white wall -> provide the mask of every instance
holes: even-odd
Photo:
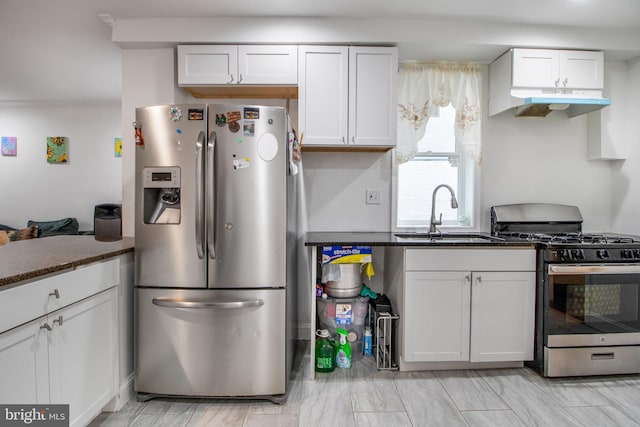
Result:
[[[114,139],[121,136],[121,120],[119,107],[81,106],[20,107],[0,107],[0,136],[17,136],[17,157],[0,156],[0,181],[2,185],[2,196],[0,206],[0,223],[18,228],[26,226],[28,220],[55,220],[67,217],[76,217],[80,224],[80,230],[93,230],[93,208],[98,203],[121,203],[121,171],[122,159],[114,156]],[[46,140],[48,136],[67,136],[69,161],[65,164],[48,164],[46,158]]]
[[[489,212],[492,205],[529,202],[559,203],[578,206],[583,216],[583,231],[610,231],[611,223],[609,207],[611,203],[611,164],[606,161],[588,161],[587,157],[586,116],[580,116],[568,119],[563,112],[553,112],[545,118],[518,118],[508,111],[483,121],[483,163],[481,175],[481,228],[488,232],[490,223]]]
[[[390,231],[391,197],[391,170],[392,152],[382,153],[348,152],[343,153],[329,152],[303,152],[305,198],[308,217],[309,231]],[[365,198],[367,188],[381,190],[381,205],[366,205]]]
[[[628,63],[628,86],[627,91],[629,95],[626,114],[626,140],[625,140],[627,159],[623,161],[615,162],[614,166],[612,189],[612,228],[618,232],[640,235],[640,223],[639,219],[640,209],[640,128],[637,123],[640,116],[640,105],[637,101],[640,96],[640,58]]]
[[[124,146],[123,150],[122,189],[123,211],[123,235],[134,236],[135,156],[134,129],[132,124],[135,120],[135,109],[139,107],[183,102],[187,99],[185,94],[176,90],[177,82],[175,71],[176,65],[174,54],[174,49],[162,48],[158,49],[131,49],[123,50],[122,55],[123,72],[121,110],[121,121]]]

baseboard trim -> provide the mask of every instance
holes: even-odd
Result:
[[[120,385],[117,395],[103,408],[103,412],[116,412],[123,408],[129,401],[135,398],[134,385],[134,373],[131,373],[129,377]]]

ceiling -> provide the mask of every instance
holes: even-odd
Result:
[[[312,2],[308,0],[237,0],[231,1],[205,0],[0,0],[0,105],[76,103],[117,104],[120,98],[121,84],[120,47],[111,42],[112,32],[99,15],[106,14],[117,21],[142,18],[215,17],[312,17],[423,19],[430,22],[445,21],[460,25],[467,23],[493,23],[528,26],[547,25],[551,28],[593,29],[629,32],[636,36],[640,33],[640,1],[636,0],[400,0],[326,0]],[[422,59],[415,43],[408,43],[400,49],[401,59]],[[454,46],[446,45],[449,56],[462,55]],[[628,55],[640,55],[640,49]],[[402,58],[403,52],[411,58]]]

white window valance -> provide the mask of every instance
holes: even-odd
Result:
[[[427,122],[439,107],[443,107],[451,103],[456,110],[456,116],[454,133],[461,153],[480,163],[481,159],[481,111],[480,96],[481,78],[479,65],[442,64],[403,64],[400,68],[398,78],[398,137],[396,149],[396,159],[400,164],[408,161],[416,155],[418,142],[424,135]]]

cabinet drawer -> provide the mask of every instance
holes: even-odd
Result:
[[[38,280],[0,292],[0,312],[4,313],[0,320],[0,332],[7,330],[83,299],[117,285],[119,281],[119,272],[120,262],[118,258],[106,261],[79,267],[73,270]]]
[[[405,270],[410,271],[535,271],[535,264],[536,258],[534,249],[527,248],[523,249],[470,249],[448,248],[440,248],[436,249],[405,249]]]

